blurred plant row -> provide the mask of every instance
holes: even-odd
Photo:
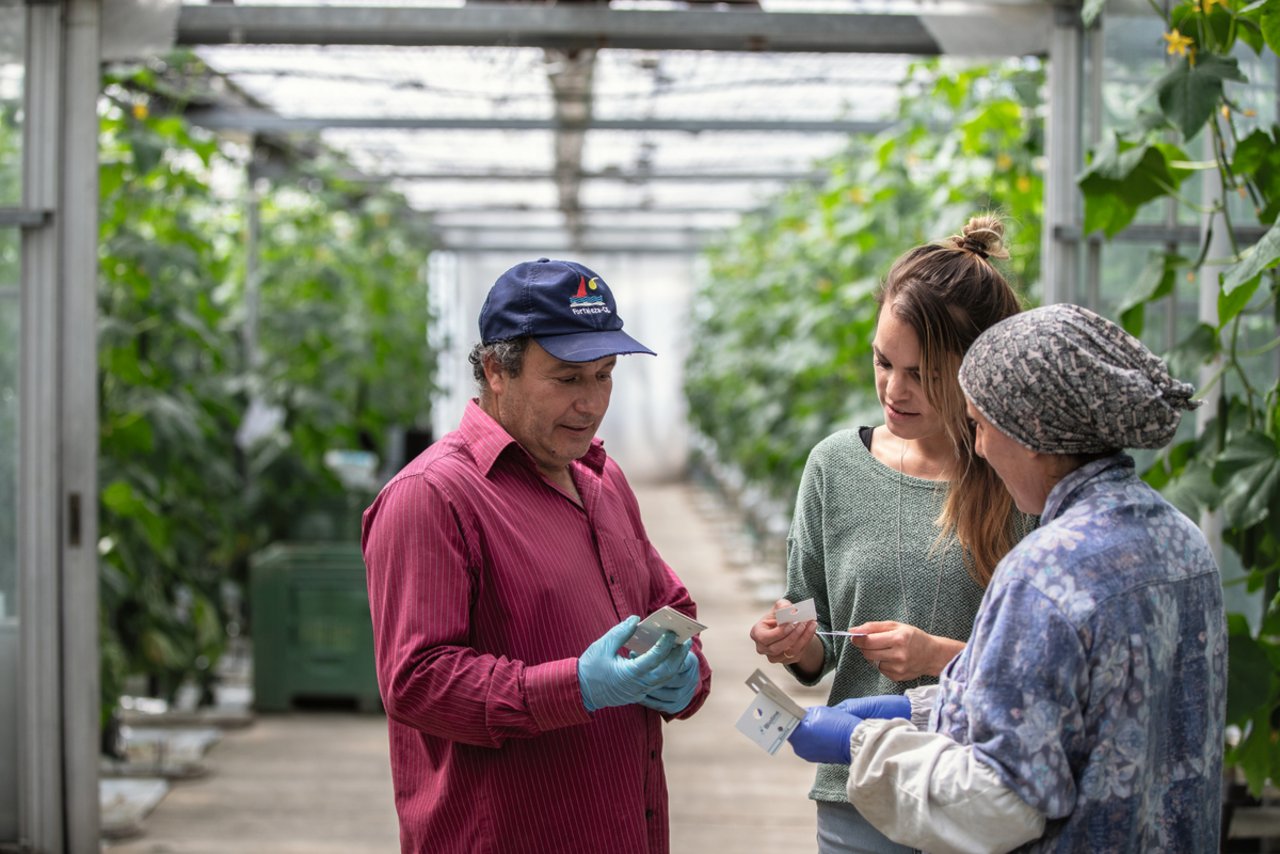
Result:
[[[342,182],[335,164],[291,164],[288,152],[273,152],[271,177],[247,178],[250,159],[263,153],[192,128],[182,117],[183,106],[209,78],[195,57],[181,54],[166,61],[117,71],[105,80],[101,114],[100,360],[101,606],[103,713],[110,714],[128,676],[144,676],[151,692],[170,698],[185,681],[209,691],[215,664],[242,616],[236,606],[250,554],[270,541],[295,536],[303,519],[335,509],[351,515],[346,489],[323,460],[327,449],[365,449],[385,457],[390,428],[426,423],[435,359],[427,338],[426,241],[414,228],[402,198]]]

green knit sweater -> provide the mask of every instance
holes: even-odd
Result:
[[[815,446],[807,461],[788,538],[787,598],[793,603],[814,597],[820,630],[841,630],[870,621],[889,620],[910,624],[934,635],[967,641],[983,591],[966,570],[959,545],[953,540],[936,544],[938,518],[949,484],[905,476],[876,460],[854,429],[832,434]],[[829,705],[851,697],[905,692],[909,688],[938,681],[930,676],[899,684],[885,677],[843,638],[819,637],[825,647],[822,675],[804,684],[814,684],[834,669]],[[820,764],[810,799],[846,803],[847,766]],[[1019,514],[1020,534],[1030,530],[1035,521]]]

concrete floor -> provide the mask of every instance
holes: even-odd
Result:
[[[824,702],[825,692],[800,688],[782,669],[757,657],[746,632],[768,605],[754,600],[740,571],[730,568],[716,520],[706,514],[707,503],[685,485],[637,488],[650,538],[687,584],[699,606],[699,619],[710,627],[703,635],[704,648],[715,672],[711,697],[696,717],[667,726],[665,756],[671,800],[672,854],[785,851],[791,854],[815,853],[813,804],[806,797],[813,769],[785,748],[771,758],[733,727],[754,696],[743,680],[758,666],[803,706]],[[398,850],[397,824],[392,802],[384,718],[366,715],[327,713],[261,715],[251,728],[229,732],[207,757],[211,773],[200,779],[179,782],[146,820],[144,836],[103,848],[113,854],[207,854],[230,852],[273,854],[391,852]]]

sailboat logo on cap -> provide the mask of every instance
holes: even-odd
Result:
[[[609,313],[609,309],[599,288],[598,278],[594,277],[589,280],[580,275],[578,288],[576,293],[569,301],[570,307],[574,314],[588,314]]]

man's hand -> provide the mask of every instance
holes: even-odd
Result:
[[[854,730],[863,719],[835,707],[815,706],[808,709],[805,717],[788,738],[796,754],[803,759],[813,762],[849,765],[851,758],[851,737]]]
[[[652,709],[674,715],[684,710],[696,694],[700,681],[700,666],[698,658],[692,650],[692,640],[683,643],[684,656],[681,668],[669,682],[647,693],[640,703]]]
[[[618,653],[633,633],[641,618],[633,615],[612,628],[585,650],[578,660],[578,678],[584,705],[588,711],[640,702],[649,692],[667,684],[679,673],[684,663],[683,646],[677,646],[673,632],[664,632],[655,645],[640,656],[622,657]]]

